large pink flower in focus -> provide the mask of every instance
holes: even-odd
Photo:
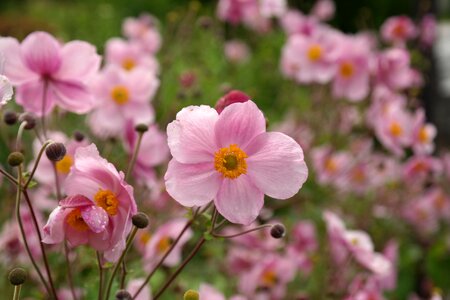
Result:
[[[16,88],[16,101],[26,110],[34,113],[39,116],[49,114],[56,105],[66,110],[76,113],[87,113],[93,106],[92,97],[86,85],[90,79],[98,70],[100,63],[100,57],[96,52],[95,47],[85,42],[79,41],[73,41],[66,44],[61,44],[52,36],[45,32],[34,32],[27,36],[20,45],[16,39],[8,37],[0,39],[0,51],[5,57],[4,73]]]
[[[173,158],[170,162],[165,176],[167,191],[176,201],[185,206],[202,206],[213,200],[220,214],[231,222],[248,225],[256,219],[264,203],[264,194],[277,199],[286,199],[295,195],[306,180],[308,172],[301,147],[291,138],[281,133],[275,132],[267,133],[265,117],[254,102],[235,103],[225,108],[220,115],[210,106],[192,106],[182,109],[177,115],[177,119],[168,125],[168,142]]]
[[[76,151],[73,165],[70,173],[66,180],[64,188],[68,197],[60,201],[59,206],[52,212],[44,229],[43,243],[53,244],[59,243],[66,239],[72,247],[84,244],[88,244],[98,251],[104,252],[105,259],[112,261],[117,260],[125,246],[125,239],[131,228],[131,216],[138,212],[133,195],[133,188],[124,181],[124,174],[117,171],[115,167],[100,156],[95,144],[80,148]]]

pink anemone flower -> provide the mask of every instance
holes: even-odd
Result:
[[[13,94],[13,89],[11,84],[9,80],[6,76],[2,75],[0,75],[0,107],[6,104],[12,98]]]
[[[254,102],[250,101],[242,103],[235,103],[225,108],[219,116],[215,109],[208,106],[192,106],[182,109],[177,115],[177,119],[168,125],[168,143],[173,158],[170,162],[165,177],[167,191],[176,201],[185,206],[202,206],[213,200],[220,214],[233,223],[248,225],[256,219],[264,204],[264,194],[277,199],[286,199],[295,195],[306,180],[308,172],[301,147],[291,138],[279,132],[266,133],[266,119]]]
[[[417,30],[414,24],[410,18],[406,16],[393,16],[395,17],[388,18],[383,24],[381,28],[381,33],[383,40],[394,43],[399,45],[403,45],[409,40],[417,36]]]
[[[109,261],[117,260],[125,246],[125,239],[131,228],[131,216],[138,212],[133,195],[133,188],[124,181],[124,174],[117,171],[115,167],[100,156],[95,145],[91,145],[79,148],[75,154],[74,163],[65,183],[64,188],[68,197],[60,201],[59,205],[51,214],[47,223],[44,228],[44,235],[43,242],[49,244],[61,243],[65,238],[72,247],[85,244],[89,245],[98,251],[104,252],[105,259]]]
[[[16,88],[16,102],[23,106],[25,110],[40,116],[49,114],[56,105],[68,111],[81,114],[87,112],[93,107],[92,96],[89,91],[87,84],[92,76],[98,71],[101,59],[94,46],[82,41],[73,41],[63,45],[51,35],[45,32],[35,32],[28,35],[20,45],[16,39],[8,37],[0,39],[0,51],[5,57],[4,73]]]

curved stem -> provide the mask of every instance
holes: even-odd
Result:
[[[98,300],[102,300],[103,298],[103,280],[104,282],[103,273],[103,268],[102,266],[100,253],[97,250],[96,253],[97,261],[99,273],[99,283],[98,296]]]
[[[46,141],[42,146],[39,152],[35,162],[32,170],[29,177],[24,186],[24,189],[27,189],[33,178],[40,161],[41,158],[46,148],[51,142],[52,141]]]
[[[49,287],[32,254],[27,241],[20,213],[21,189],[22,174],[22,170],[21,165],[18,167],[17,190],[15,210],[15,213],[19,227],[21,236],[27,253],[42,283],[47,291],[47,292],[51,296],[52,292]]]
[[[133,169],[136,162],[140,147],[141,146],[142,138],[145,132],[138,132],[138,139],[133,152],[132,157],[130,161],[129,165],[126,172],[125,181],[127,181],[132,172]]]
[[[108,283],[106,291],[106,300],[110,298],[109,297],[111,290],[114,278],[124,258],[128,251],[131,247],[132,243],[137,232],[138,228],[134,226],[132,231],[127,241],[126,246],[114,268],[109,280]]]
[[[248,233],[256,231],[273,226],[273,224],[265,224],[256,227],[239,233],[228,235],[222,235],[212,232],[211,231],[211,235],[217,238],[232,238],[247,234]]]
[[[148,283],[154,274],[164,262],[167,257],[168,257],[179,241],[184,234],[190,227],[193,223],[198,214],[198,213],[200,209],[199,207],[194,213],[193,217],[187,222],[177,237],[173,242],[170,247],[160,259],[153,269],[151,270],[139,288],[135,293],[132,298],[133,299],[134,299],[138,296]],[[201,211],[204,212],[204,210]]]
[[[21,143],[23,132],[27,123],[26,121],[25,121],[21,123],[19,127],[16,140],[16,143],[15,147],[16,151],[19,151],[20,149]]]
[[[9,181],[15,185],[19,184],[18,183],[16,179],[6,171],[0,168],[0,173],[4,175]]]

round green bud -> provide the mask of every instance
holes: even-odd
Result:
[[[183,300],[199,300],[199,293],[196,291],[191,289],[189,290],[184,293]]]
[[[23,163],[24,159],[24,157],[22,153],[15,151],[17,152],[12,152],[8,157],[8,164],[13,167],[19,166],[19,165]]]
[[[26,281],[27,277],[27,273],[24,269],[20,268],[13,268],[8,275],[8,278],[11,284],[17,286],[22,284]]]

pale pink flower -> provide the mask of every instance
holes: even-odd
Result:
[[[243,41],[237,40],[230,40],[232,41],[227,41],[224,46],[224,50],[225,56],[231,63],[241,64],[249,60],[250,54],[250,50],[248,46]]]
[[[73,41],[63,45],[58,42],[54,37],[45,32],[35,32],[28,35],[21,44],[14,38],[0,38],[0,53],[3,53],[5,60],[4,70],[5,74],[16,88],[16,102],[23,106],[26,111],[32,112],[39,116],[49,114],[56,105],[66,110],[80,114],[88,112],[93,106],[92,97],[86,85],[98,70],[100,63],[100,56],[96,54],[95,47],[85,42],[79,41]]]
[[[258,263],[265,253],[260,251],[254,251],[250,248],[242,247],[239,245],[233,246],[227,253],[226,261],[228,270],[233,274],[240,274],[248,271],[252,269],[254,265]]]
[[[217,7],[217,15],[220,20],[228,22],[232,24],[236,25],[242,22],[254,12],[251,11],[258,11],[258,4],[256,0],[220,0]]]
[[[287,10],[287,0],[260,0],[259,2],[260,10],[260,14],[264,17],[268,18],[273,17],[280,17],[284,15]]]
[[[277,199],[286,199],[295,195],[306,180],[308,172],[301,147],[291,138],[281,133],[267,133],[265,117],[253,101],[242,103],[235,103],[225,108],[220,115],[210,106],[193,106],[185,108],[177,114],[177,119],[168,125],[168,142],[173,158],[170,162],[165,176],[167,191],[176,201],[185,206],[202,206],[213,200],[220,214],[233,223],[248,224],[255,220],[264,204],[264,194]]]
[[[426,123],[425,116],[425,111],[422,109],[418,109],[415,114],[414,123],[413,136],[412,145],[413,149],[416,154],[431,154],[434,150],[435,145],[434,144],[434,139],[437,133],[436,127],[430,123]]]
[[[144,260],[144,267],[148,272],[153,268],[172,245],[174,241],[182,231],[187,221],[183,219],[176,219],[168,222],[159,227],[151,236],[149,241],[146,244],[145,253],[143,258]],[[193,234],[192,229],[187,229],[174,248],[164,261],[163,265],[172,267],[181,262],[183,246],[189,241]]]
[[[351,158],[348,153],[344,152],[334,152],[330,147],[326,146],[322,146],[312,150],[312,162],[314,169],[316,173],[317,179],[320,184],[326,184],[335,183],[339,176],[341,176],[350,167]]]
[[[317,249],[318,245],[315,228],[313,223],[309,221],[299,221],[294,227],[292,231],[292,241],[290,245],[294,247],[299,252],[313,252]]]
[[[333,18],[333,17],[335,13],[335,4],[333,0],[317,0],[313,7],[311,11],[311,14],[321,21],[327,21]]]
[[[13,88],[9,80],[6,76],[2,75],[0,75],[0,107],[6,104],[12,98],[13,94]]]
[[[101,137],[121,136],[127,122],[132,121],[134,125],[141,123],[147,124],[153,121],[154,117],[154,112],[150,102],[154,96],[159,86],[159,81],[154,74],[139,68],[134,69],[128,72],[116,66],[108,65],[93,84],[93,90],[97,101],[95,110],[90,115],[88,121],[93,132],[97,135]]]
[[[381,35],[384,41],[393,43],[402,46],[408,41],[416,37],[417,35],[417,30],[414,24],[410,18],[406,16],[394,16],[387,19],[383,24],[381,28]]]
[[[405,163],[403,167],[403,177],[406,183],[415,184],[425,183],[429,179],[442,172],[442,168],[441,161],[431,156],[421,155],[417,155],[409,158]]]
[[[131,216],[138,212],[133,195],[133,188],[124,181],[124,174],[117,171],[113,165],[100,156],[95,145],[91,144],[90,146],[78,148],[75,154],[73,165],[64,185],[67,197],[59,202],[59,206],[52,212],[44,229],[44,235],[43,242],[49,244],[61,243],[65,238],[72,247],[85,244],[89,245],[98,251],[104,252],[105,259],[109,261],[116,261],[125,247],[125,239],[131,228]]]
[[[316,18],[310,16],[306,16],[299,11],[295,10],[288,10],[282,17],[280,20],[283,29],[289,36],[295,34],[299,34],[305,36],[311,36],[316,33],[320,26],[320,25]]]
[[[67,288],[61,288],[57,290],[57,296],[59,300],[72,300],[73,298],[72,292],[71,289]],[[83,298],[84,293],[85,294],[83,289],[79,288],[75,288],[75,294],[77,297],[78,299]]]
[[[293,114],[289,114],[283,118],[281,123],[276,124],[273,128],[274,131],[278,131],[283,133],[291,137],[298,143],[299,143],[303,150],[306,151],[310,149],[312,145],[314,138],[314,134],[307,124],[299,123],[296,119]]]
[[[156,180],[155,167],[161,164],[169,159],[169,149],[167,145],[167,137],[165,133],[160,131],[157,125],[150,125],[147,132],[145,132],[142,138],[141,143],[133,171],[134,176],[143,184],[144,184],[151,188],[156,185]],[[132,155],[136,146],[138,135],[131,121],[127,123],[125,130],[124,148],[128,152],[130,156]]]
[[[426,47],[431,47],[435,41],[437,36],[437,25],[436,18],[435,16],[431,14],[426,14],[422,19],[419,25],[419,29],[420,31],[419,35],[419,39],[423,46]]]
[[[375,279],[379,283],[380,287],[384,290],[390,291],[395,289],[397,285],[397,265],[399,253],[399,243],[395,240],[390,240],[385,247],[383,251],[383,255],[391,262],[391,268],[388,273],[381,276],[376,276]]]
[[[132,295],[134,295],[145,281],[145,279],[143,278],[136,278],[134,279],[133,279],[128,282],[126,290]],[[140,300],[150,300],[152,299],[152,295],[149,284],[146,284],[142,290],[136,298],[133,299]]]
[[[226,300],[225,296],[212,286],[208,284],[202,283],[199,288],[199,299],[216,300]]]
[[[436,209],[435,201],[430,201],[432,198],[426,195],[421,195],[413,201],[409,201],[404,208],[404,216],[406,220],[414,226],[417,231],[422,233],[429,234],[437,231],[439,227],[439,213]]]
[[[159,66],[158,62],[154,56],[145,52],[142,48],[137,42],[129,41],[124,40],[120,38],[113,38],[108,40],[106,44],[105,58],[107,63],[116,65],[128,71],[138,67],[144,68],[147,72],[151,72],[157,74],[159,70]]]
[[[142,14],[137,18],[133,18],[129,17],[124,20],[122,27],[123,34],[132,41],[136,42],[140,45],[143,50],[150,54],[154,54],[158,52],[161,47],[162,41],[161,36],[156,27],[156,19],[152,16],[148,14]]]
[[[387,50],[386,50],[379,54],[377,60],[377,79],[378,83],[386,86],[393,90],[401,90],[409,87],[413,85],[414,81],[414,72],[410,66],[410,56],[407,50],[399,48],[392,48]]]

